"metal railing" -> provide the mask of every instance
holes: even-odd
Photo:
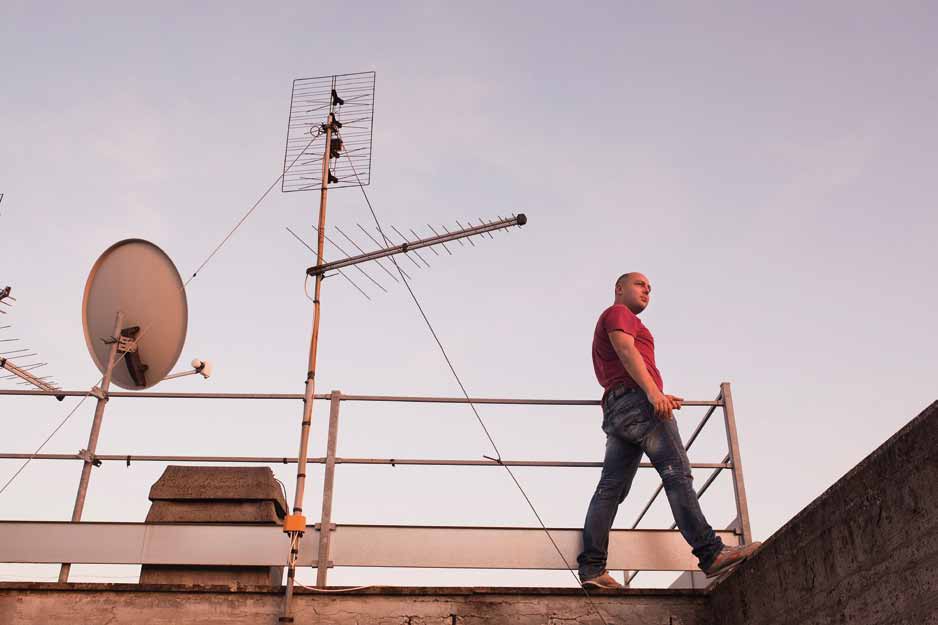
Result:
[[[308,458],[306,462],[325,465],[320,520],[307,531],[319,534],[314,555],[307,547],[300,559],[317,568],[317,586],[326,587],[329,566],[362,566],[484,568],[566,568],[549,562],[551,551],[541,528],[382,526],[336,526],[332,521],[336,465],[388,465],[488,467],[509,466],[554,468],[601,467],[601,462],[529,460],[486,460],[340,457],[336,455],[342,402],[391,402],[453,404],[467,403],[526,406],[599,406],[598,400],[570,400],[404,396],[346,395],[337,391],[314,396],[316,400],[329,400],[330,407],[325,456]],[[0,542],[0,562],[28,562],[164,563],[176,559],[180,563],[213,564],[214,552],[180,553],[166,546],[161,553],[149,553],[132,545],[123,556],[117,550],[108,562],[87,554],[88,545],[107,536],[119,525],[132,540],[145,540],[146,530],[133,528],[147,524],[113,524],[111,530],[100,531],[100,523],[0,522],[0,530],[8,536]],[[718,408],[722,410],[728,450],[721,462],[691,462],[691,468],[713,470],[698,492],[701,497],[723,470],[731,471],[737,519],[732,530],[718,532],[724,539],[733,536],[741,543],[751,542],[751,532],[730,383],[723,383],[715,401],[684,401],[684,406],[709,408],[684,446],[689,450]],[[634,563],[643,562],[647,570],[686,570],[692,568],[688,550],[677,531],[637,529],[663,488],[659,485],[629,530],[614,530],[613,541],[637,554],[643,546],[662,551],[660,557],[639,555],[634,558],[610,557],[610,567],[637,571]],[[272,465],[297,463],[298,457],[107,454],[42,454],[0,453],[0,459],[80,460],[95,467],[102,462],[183,462],[252,463]],[[112,392],[107,398],[303,400],[303,394]],[[244,552],[239,564],[283,562],[287,544],[271,533],[272,528],[238,529],[264,538],[257,554]],[[507,559],[473,552],[458,543],[471,533],[475,546],[480,535],[501,545],[523,538],[524,548]],[[416,548],[380,555],[350,545],[379,539],[406,540]],[[164,546],[185,535],[187,544],[198,543],[206,537],[194,526],[162,526]],[[560,542],[565,555],[575,557],[579,538],[579,529],[547,529]],[[50,543],[54,546],[32,556],[23,549],[37,549],[35,538],[54,527],[61,539]],[[0,390],[0,395],[42,396],[46,395],[85,396],[88,392]],[[333,535],[349,538],[341,546],[341,555],[334,552]],[[421,556],[416,545],[425,545],[432,542],[436,551]],[[651,463],[643,462],[638,466],[651,469]],[[80,489],[77,497],[83,500],[86,493]]]

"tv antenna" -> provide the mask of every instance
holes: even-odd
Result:
[[[14,337],[10,337],[0,334],[0,368],[10,373],[0,377],[7,380],[20,379],[19,385],[31,385],[43,391],[50,392],[61,390],[51,376],[36,376],[31,372],[49,364],[41,361],[27,363],[13,362],[37,358],[38,354],[29,348],[16,345],[21,339]],[[0,315],[8,314],[7,308],[12,307],[16,300],[12,295],[12,286],[6,286],[0,289]],[[0,323],[0,332],[11,329],[13,325]],[[5,193],[0,193],[0,205],[4,198]],[[56,399],[63,401],[64,395],[57,395]]]
[[[364,229],[359,226],[378,248],[368,252],[346,237],[359,253],[353,256],[343,251],[344,259],[327,263],[325,257],[327,196],[330,189],[370,184],[375,71],[294,80],[286,142],[282,188],[283,192],[320,190],[315,265],[307,269],[307,277],[314,277],[313,318],[302,414],[295,495],[292,511],[284,520],[283,530],[290,538],[287,585],[281,622],[293,623],[292,604],[299,547],[306,528],[306,519],[303,512],[310,426],[312,417],[320,329],[322,282],[331,270],[337,273],[347,269],[369,261],[381,265],[380,260],[401,254],[417,256],[421,249],[441,246],[448,252],[445,244],[496,231],[526,224],[527,218],[522,214],[506,219],[473,225],[422,238],[412,231],[413,240],[396,231],[403,241],[389,246],[384,233],[378,233],[385,241],[384,247]],[[324,137],[324,146],[313,148],[318,137]],[[325,540],[329,529],[323,526],[319,540]],[[318,566],[322,572],[329,563],[319,562]]]
[[[61,390],[51,376],[36,376],[31,372],[49,364],[43,361],[29,362],[21,362],[37,358],[40,354],[27,347],[22,347],[19,338],[7,336],[6,332],[12,328],[12,324],[0,323],[0,369],[7,371],[7,375],[0,376],[0,379],[13,380],[20,379],[19,385],[31,385],[43,391],[52,392]],[[6,315],[8,311],[4,308],[11,308],[17,299],[12,296],[12,287],[6,286],[0,289],[0,314]],[[64,394],[55,396],[60,401],[64,400]]]
[[[77,522],[81,519],[92,468],[102,463],[94,456],[111,383],[130,391],[147,389],[164,380],[195,374],[208,378],[211,373],[211,364],[200,360],[193,360],[193,370],[170,374],[180,355],[185,341],[188,319],[187,301],[183,283],[173,262],[164,251],[151,242],[140,239],[126,239],[112,245],[100,256],[91,269],[85,287],[82,306],[82,318],[85,340],[93,362],[102,374],[100,386],[94,386],[90,393],[97,401],[87,449],[80,450],[79,457],[84,460],[71,522]],[[67,582],[71,565],[65,562],[60,569],[59,582]]]

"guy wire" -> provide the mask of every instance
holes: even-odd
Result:
[[[568,571],[569,571],[584,594],[590,607],[596,612],[605,625],[610,625],[605,617],[595,604],[586,588],[581,585],[578,577],[550,533],[547,527],[530,498],[509,466],[502,462],[501,455],[495,442],[461,380],[441,341],[410,284],[404,277],[394,256],[388,257],[401,274],[402,279],[409,293],[439,348],[447,364],[476,418],[496,453],[495,461],[505,469],[518,489]],[[386,247],[391,245],[382,228],[379,220],[354,166],[349,158],[349,162],[378,230],[385,242]]]
[[[288,167],[284,168],[282,172],[237,223],[188,279],[183,286],[185,288],[214,256],[227,242],[234,233],[248,218],[291,168],[316,140],[322,133],[321,128],[298,154]]]
[[[71,417],[91,395],[90,393],[82,397],[81,399],[72,409],[61,422],[57,425],[36,450],[19,468],[6,482],[0,489],[1,495],[7,488],[18,476],[22,472],[35,456],[39,454],[44,447],[65,424]]]
[[[189,284],[227,242],[235,232],[247,219],[267,196],[274,187],[293,166],[297,161],[316,140],[321,134],[321,129],[299,153],[297,157],[291,162],[237,223],[184,283],[179,290],[186,290]],[[91,394],[90,391],[78,402],[58,425],[52,431],[34,453],[30,455],[0,489],[1,495],[22,472],[31,461],[78,410]],[[140,330],[136,338],[136,342],[140,340],[154,324],[152,323]],[[128,352],[123,352],[115,360],[112,368],[117,366],[124,358]],[[102,377],[94,386],[104,383]]]

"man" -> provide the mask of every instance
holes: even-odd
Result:
[[[632,272],[620,276],[616,282],[614,303],[600,315],[594,334],[592,352],[595,375],[603,389],[603,431],[608,435],[601,477],[590,503],[583,530],[583,551],[578,557],[580,581],[585,588],[619,588],[623,587],[605,571],[609,535],[618,507],[628,493],[643,453],[647,454],[660,476],[678,528],[691,547],[701,569],[710,577],[745,559],[757,549],[760,543],[736,547],[725,546],[703,516],[693,486],[689,462],[672,411],[681,409],[683,398],[664,394],[662,379],[655,363],[653,336],[637,316],[649,305],[651,289],[650,281],[642,273]]]

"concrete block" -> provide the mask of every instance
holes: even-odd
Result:
[[[272,501],[277,507],[279,516],[285,516],[287,507],[282,489],[275,479],[272,470],[268,467],[217,467],[195,466],[168,466],[157,482],[150,489],[149,500],[154,501],[210,500],[215,501],[231,500],[238,501]]]
[[[275,502],[269,501],[215,501],[194,500],[190,501],[153,501],[145,521],[152,523],[233,523],[282,524],[283,519]]]
[[[287,506],[282,490],[269,467],[239,467],[169,466],[151,488],[149,497],[152,502],[146,521],[150,523],[171,523],[282,524]],[[144,565],[141,569],[140,584],[168,584],[256,586],[263,585],[278,587],[282,584],[284,567],[233,566],[229,567],[207,566]]]

